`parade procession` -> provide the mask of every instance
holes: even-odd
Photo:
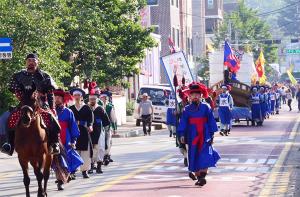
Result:
[[[76,0],[0,0],[0,197],[39,196],[69,196],[92,197],[96,196],[123,197],[153,196],[158,197],[189,197],[196,196],[227,197],[269,197],[300,196],[300,0],[277,0],[271,1],[249,0],[102,0],[85,1]]]

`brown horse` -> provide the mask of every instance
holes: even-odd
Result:
[[[47,136],[45,128],[43,125],[41,116],[36,108],[35,111],[30,107],[25,105],[21,109],[21,117],[16,127],[15,140],[15,149],[18,154],[18,158],[22,169],[24,178],[23,181],[25,186],[26,192],[26,196],[29,197],[30,195],[29,188],[30,180],[28,172],[29,162],[32,166],[38,183],[38,197],[47,196],[47,184],[49,177],[50,173],[50,169],[53,157],[48,151]],[[44,180],[44,185],[41,184]]]

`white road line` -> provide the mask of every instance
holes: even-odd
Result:
[[[247,167],[245,166],[239,166],[241,167],[238,167],[237,166],[236,171],[246,171]]]
[[[230,162],[234,163],[238,163],[239,162],[239,158],[232,158],[231,157]]]
[[[167,167],[166,170],[170,171],[175,170],[179,168],[179,166],[169,166],[171,167]]]
[[[277,159],[268,159],[268,160],[267,164],[271,164],[274,165],[276,163]]]
[[[179,158],[173,158],[169,159],[163,162],[166,163],[177,163],[178,160],[182,160]]]
[[[164,166],[158,165],[154,167],[153,166],[152,170],[161,170],[165,167]]]
[[[248,160],[244,163],[247,164],[254,164],[256,160],[257,159],[246,159]]]
[[[264,164],[266,161],[266,159],[260,159],[256,162],[259,164]]]

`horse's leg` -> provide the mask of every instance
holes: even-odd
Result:
[[[26,197],[30,197],[29,186],[30,182],[30,178],[28,172],[28,162],[23,160],[19,158],[19,162],[21,166],[23,173],[23,178],[24,176],[23,180],[26,191]]]
[[[43,175],[44,173],[44,192],[47,197],[47,185],[50,174],[50,170],[52,162],[52,155],[48,155],[47,153],[44,167]]]
[[[36,161],[35,162],[31,162],[32,167],[33,165],[35,175],[37,179],[38,185],[38,197],[44,197],[44,192],[42,184],[43,178],[43,173],[41,171],[42,162]]]

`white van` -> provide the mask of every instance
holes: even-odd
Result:
[[[171,89],[169,85],[163,85],[165,84],[161,85],[146,85],[141,87],[138,94],[135,104],[134,117],[136,120],[136,125],[140,127],[141,118],[139,113],[138,115],[138,110],[139,104],[141,100],[141,95],[145,93],[147,93],[150,98],[148,99],[152,101],[152,104],[154,109],[153,118],[153,122],[162,123],[166,123],[166,115],[168,107],[167,105],[167,101],[169,98],[170,93],[171,95]]]

